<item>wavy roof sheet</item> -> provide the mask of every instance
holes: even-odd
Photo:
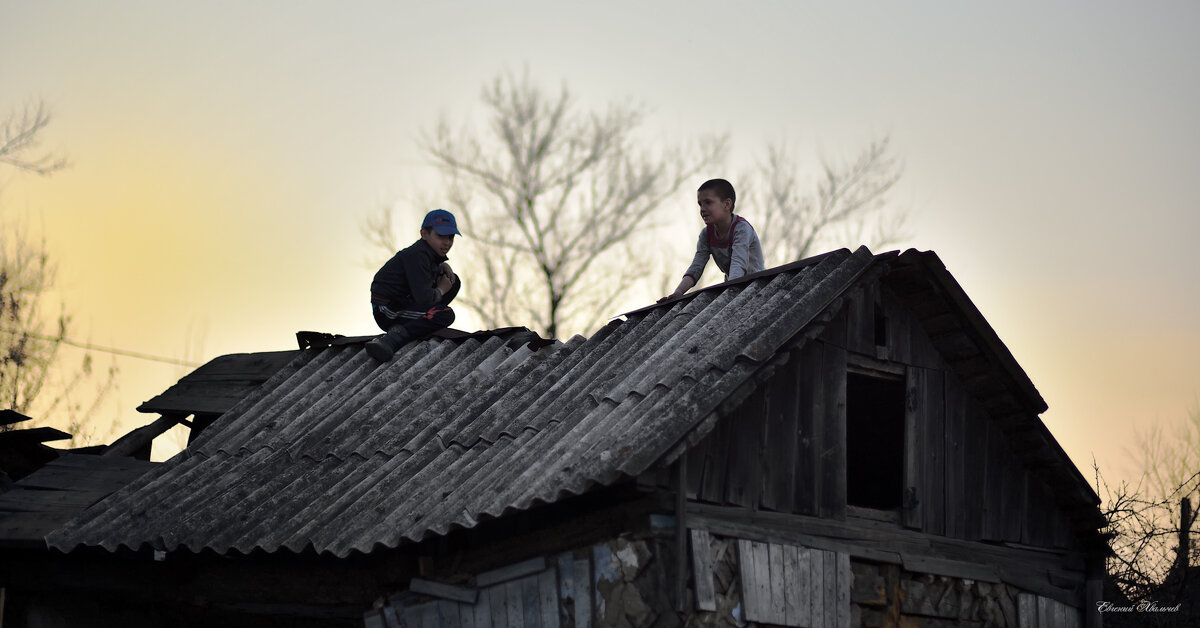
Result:
[[[527,345],[514,350],[502,338],[432,339],[407,345],[389,364],[375,363],[358,343],[306,350],[233,407],[186,450],[48,537],[50,546],[67,551],[79,546],[208,550],[220,553],[312,549],[341,557],[474,526],[483,519],[545,503],[645,471],[680,442],[767,359],[870,265],[874,257],[864,248],[853,254],[844,249],[772,274],[709,291],[612,322],[586,340],[580,337],[532,352]]]

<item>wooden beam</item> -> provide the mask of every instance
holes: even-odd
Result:
[[[105,450],[102,456],[110,457],[117,456],[131,456],[149,445],[158,436],[166,432],[184,419],[188,415],[174,414],[165,414],[150,424],[136,429],[117,440]]]
[[[477,587],[486,587],[498,583],[516,579],[528,575],[537,573],[546,569],[545,557],[540,556],[531,559],[478,574],[475,579]]]
[[[428,580],[421,578],[413,578],[410,583],[409,588],[411,592],[472,604],[476,603],[478,596],[478,590],[474,588],[452,585]]]
[[[792,544],[831,551],[846,552],[855,557],[903,565],[901,554],[911,560],[952,561],[993,567],[1004,582],[1078,606],[1082,604],[1084,554],[1076,552],[1014,547],[1009,544],[996,544],[964,541],[906,530],[885,523],[849,518],[844,521],[689,503],[688,514],[693,528],[706,529],[715,534],[760,542]],[[1050,575],[1057,581],[1068,583],[1070,590],[1051,584]],[[927,565],[947,565],[930,561]]]

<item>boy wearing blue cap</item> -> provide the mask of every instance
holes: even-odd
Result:
[[[374,319],[385,334],[367,343],[365,349],[372,359],[383,362],[390,360],[397,349],[410,340],[422,338],[439,329],[447,327],[454,321],[454,311],[448,306],[460,290],[461,282],[448,265],[446,256],[453,244],[455,235],[461,235],[457,228],[454,216],[446,210],[436,209],[426,214],[420,230],[420,239],[410,246],[398,252],[375,274],[371,287],[371,302]]]

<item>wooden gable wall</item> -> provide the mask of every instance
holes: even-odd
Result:
[[[905,381],[904,505],[896,516],[903,527],[957,539],[1019,543],[1033,546],[1078,549],[1078,532],[1046,483],[1014,453],[1008,437],[949,366],[917,320],[883,284],[869,280],[847,294],[820,336],[798,347],[764,384],[693,449],[687,456],[688,499],[701,502],[839,519],[847,517],[846,436],[846,372],[886,372]]]

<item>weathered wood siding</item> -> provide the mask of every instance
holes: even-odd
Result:
[[[845,349],[820,342],[809,342],[727,420],[718,423],[711,434],[688,452],[688,498],[710,503],[840,518],[845,516]],[[842,377],[825,377],[828,372],[843,373]]]
[[[649,626],[670,607],[663,565],[669,556],[663,545],[641,540],[617,539],[580,550],[531,559],[474,575],[468,582],[452,585],[424,582],[392,597],[382,607],[367,612],[362,620],[366,628],[416,628],[437,627],[470,628],[581,628],[626,625]]]
[[[775,625],[799,627],[850,627],[850,592],[852,577],[849,554],[775,543],[766,543],[737,540],[738,560],[744,618],[749,621]]]
[[[902,375],[906,382],[905,439],[905,505],[898,520],[908,528],[965,540],[1005,541],[1045,547],[1074,548],[1076,543],[1070,522],[1047,485],[1014,454],[1010,437],[967,389],[934,346],[922,325],[882,286],[870,282],[848,295],[821,335],[793,351],[788,361],[729,417],[719,422],[711,434],[688,452],[688,498],[702,502],[841,519],[846,516],[846,375],[848,363],[878,363]]]

